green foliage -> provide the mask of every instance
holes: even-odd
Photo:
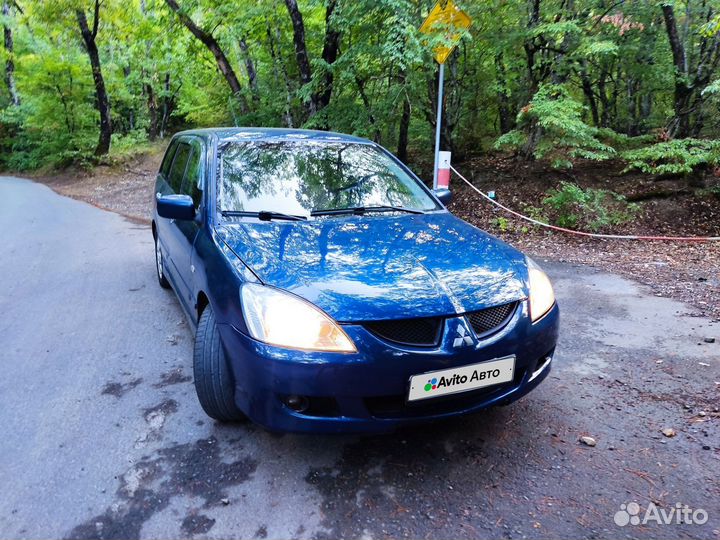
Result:
[[[709,167],[720,165],[720,141],[714,140],[683,139],[659,143],[642,148],[627,151],[620,154],[629,163],[625,170],[639,170],[645,173],[661,175],[687,175]]]
[[[720,97],[720,79],[713,82],[709,85],[703,90],[702,95],[706,97],[716,98]]]
[[[549,158],[554,168],[572,168],[572,158],[581,158],[599,161],[605,160],[615,155],[615,148],[600,141],[598,129],[585,123],[582,118],[584,107],[570,96],[565,87],[557,85],[543,85],[533,97],[532,101],[520,111],[517,120],[519,128],[499,138],[496,144],[497,148],[514,148],[520,151],[522,146],[527,146],[528,140],[539,135],[538,139],[530,150],[533,156],[538,159]]]
[[[578,49],[577,54],[583,57],[591,58],[596,57],[602,58],[603,57],[617,56],[619,54],[620,48],[618,44],[612,41],[606,40],[608,41],[592,41],[584,42]]]
[[[448,39],[444,33],[428,37],[417,32],[432,3],[407,0],[298,0],[312,74],[309,83],[300,79],[292,27],[285,1],[177,0],[184,14],[217,40],[239,80],[242,91],[234,97],[212,54],[180,21],[163,0],[105,0],[101,2],[97,45],[111,108],[113,131],[112,145],[122,154],[144,144],[146,138],[195,126],[228,125],[305,127],[336,130],[371,138],[396,151],[401,141],[401,118],[407,117],[408,156],[431,156],[435,118],[437,65],[432,58],[432,48]],[[526,159],[543,159],[556,168],[570,168],[576,159],[604,160],[655,142],[651,133],[666,126],[673,115],[675,72],[659,2],[623,2],[610,6],[591,0],[541,2],[535,19],[525,0],[489,0],[479,3],[466,0],[459,3],[474,21],[445,65],[443,146],[458,157],[487,150],[492,141]],[[94,3],[88,0],[21,0],[0,23],[13,32],[14,52],[8,52],[0,42],[0,69],[12,58],[21,106],[11,105],[4,81],[0,83],[0,168],[31,168],[93,162],[99,127],[90,63],[77,26],[76,9],[84,9],[92,25]],[[676,13],[683,27],[687,55],[693,69],[720,27],[717,3],[689,0]],[[719,138],[720,94],[717,61],[706,65],[707,82],[693,90],[703,97],[703,138]],[[322,54],[328,27],[340,33],[340,46],[336,62],[328,62]],[[332,77],[330,103],[313,115],[307,103],[326,87]],[[255,86],[251,85],[247,64],[255,71]],[[327,6],[336,6],[328,19]]]
[[[507,232],[511,228],[510,221],[504,217],[500,216],[492,219],[491,224],[496,227],[503,232]]]
[[[587,188],[583,189],[572,183],[562,181],[557,189],[548,190],[547,195],[542,201],[543,209],[535,209],[535,219],[545,221],[542,217],[549,218],[549,222],[562,227],[595,232],[631,221],[639,211],[639,205],[632,203],[628,203],[624,197],[618,194],[607,190]]]
[[[717,34],[720,30],[720,14],[718,14],[710,20],[700,28],[700,33],[706,36],[711,37]]]
[[[499,150],[501,149],[518,151],[527,144],[528,136],[525,132],[516,129],[508,132],[499,137],[495,143],[494,147]]]
[[[631,137],[623,133],[619,133],[609,128],[599,128],[597,131],[597,136],[599,140],[616,149],[616,151],[627,150],[638,148],[646,145],[655,143],[657,139],[656,135],[650,134]]]

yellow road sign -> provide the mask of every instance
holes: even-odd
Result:
[[[443,64],[454,49],[461,38],[461,33],[457,30],[464,30],[470,27],[472,22],[470,17],[464,12],[451,0],[446,0],[444,8],[440,0],[435,5],[428,16],[419,29],[423,34],[429,34],[444,33],[446,43],[442,45],[438,45],[434,50],[435,59],[439,64]]]

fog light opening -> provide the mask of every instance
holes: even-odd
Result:
[[[551,354],[546,355],[538,361],[538,364],[535,370],[532,374],[528,382],[532,381],[542,373],[548,366],[551,363],[553,355]]]
[[[296,412],[301,413],[307,411],[310,405],[309,399],[305,396],[294,395],[290,395],[285,398],[285,404],[291,409]]]

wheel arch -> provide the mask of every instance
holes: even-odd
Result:
[[[198,294],[196,302],[196,313],[197,320],[198,322],[202,314],[205,309],[209,304],[209,300],[205,292],[201,290]]]

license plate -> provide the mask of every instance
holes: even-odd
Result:
[[[511,356],[503,358],[444,370],[429,372],[410,377],[410,387],[408,395],[408,401],[415,401],[468,391],[512,381],[514,375],[515,357]]]

